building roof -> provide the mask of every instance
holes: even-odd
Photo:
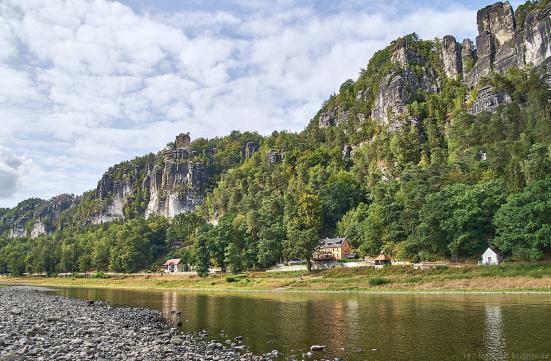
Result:
[[[375,260],[391,260],[390,256],[384,255],[386,254],[381,253],[380,255],[375,258]]]
[[[320,249],[321,248],[335,248],[342,247],[344,243],[345,239],[346,238],[326,238],[322,240],[321,240],[319,244]]]
[[[164,264],[164,266],[174,265],[178,265],[180,263],[181,259],[171,259],[167,260]]]
[[[500,255],[499,251],[495,249],[496,248],[489,246],[491,247],[489,247],[485,250],[483,254],[487,252],[489,250],[493,252],[494,254],[499,255]]]

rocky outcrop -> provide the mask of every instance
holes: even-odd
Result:
[[[72,207],[75,203],[75,197],[71,194],[61,194],[46,201],[41,199],[34,198],[23,201],[0,217],[0,233],[6,233],[10,237],[30,237],[34,238],[42,234],[50,234],[59,228],[59,220],[62,212]]]
[[[437,75],[434,69],[429,66],[425,66],[427,61],[418,54],[414,47],[409,44],[413,38],[409,37],[405,37],[395,41],[393,52],[391,58],[392,63],[396,66],[396,70],[385,76],[379,84],[379,88],[374,103],[371,113],[371,118],[383,124],[389,124],[399,120],[405,111],[407,104],[411,102],[417,92],[420,91],[428,93],[437,92],[439,88]],[[413,65],[418,65],[414,71]]]
[[[257,144],[253,142],[247,142],[246,144],[242,146],[242,150],[241,151],[242,155],[242,159],[243,161],[252,157],[253,154],[257,152],[259,148]]]
[[[407,39],[408,38],[401,38],[396,41],[394,49],[391,60],[392,62],[401,68],[406,68],[413,64],[419,63],[420,59],[419,54],[413,49],[411,47]]]
[[[442,45],[442,58],[444,67],[444,71],[447,77],[455,79],[461,76],[463,71],[462,58],[462,51],[461,46],[452,35],[448,35],[443,38],[441,45]]]
[[[91,223],[102,223],[126,217],[125,207],[133,202],[139,202],[143,204],[143,208],[133,206],[141,211],[143,216],[159,215],[167,217],[173,217],[180,213],[194,210],[196,206],[202,203],[204,188],[206,184],[206,168],[203,163],[194,159],[196,155],[192,152],[189,133],[182,133],[176,137],[173,148],[165,149],[158,153],[151,162],[142,166],[134,165],[121,175],[121,171],[116,169],[109,170],[99,182],[96,191],[96,198],[105,204],[102,211],[97,214],[91,219]]]
[[[123,207],[126,202],[128,197],[133,194],[134,190],[132,185],[134,180],[126,174],[123,175],[123,179],[116,179],[110,174],[106,173],[102,177],[97,186],[96,195],[97,199],[108,203],[105,209],[93,219],[93,223],[102,223],[107,222],[124,217]]]
[[[462,74],[463,76],[469,72],[473,67],[476,60],[476,51],[473,42],[469,39],[464,39],[461,45],[461,52]]]
[[[283,155],[280,151],[273,149],[272,149],[268,151],[267,155],[267,159],[270,164],[274,164],[282,161],[283,157]]]
[[[349,120],[352,112],[348,110],[344,111],[340,111],[338,107],[336,107],[328,111],[321,113],[319,119],[319,127],[322,128],[334,126],[337,126]]]
[[[476,99],[473,103],[467,110],[468,114],[474,115],[485,111],[492,112],[496,110],[499,105],[506,104],[510,103],[512,101],[511,97],[507,94],[501,91],[497,91],[489,86],[485,86],[478,90]]]
[[[323,128],[325,127],[336,126],[339,124],[338,119],[338,112],[337,108],[334,108],[334,109],[321,113],[319,119],[319,127]]]
[[[33,223],[30,232],[30,237],[35,238],[42,234],[50,234],[59,228],[59,220],[62,213],[67,210],[75,204],[76,200],[75,196],[72,194],[61,194],[50,199],[38,209],[33,218]]]
[[[343,147],[341,154],[342,154],[342,158],[343,160],[352,158],[351,157],[353,152],[353,148],[352,145],[348,144],[345,144]]]
[[[175,148],[178,149],[186,149],[190,147],[191,141],[190,135],[189,132],[187,133],[182,133],[177,136],[175,140]]]
[[[449,79],[463,79],[464,83],[470,87],[475,87],[481,78],[493,72],[502,73],[508,69],[527,65],[542,66],[551,61],[551,2],[543,8],[538,4],[531,6],[524,15],[524,22],[520,25],[516,23],[515,15],[509,2],[499,2],[479,10],[477,14],[478,35],[476,39],[476,48],[470,39],[464,39],[460,45],[453,36],[447,35],[442,39],[440,48],[443,71]],[[389,125],[388,131],[397,129],[407,122],[416,122],[408,114],[408,105],[416,96],[417,92],[431,93],[439,91],[441,81],[431,63],[418,54],[411,37],[404,37],[395,42],[391,58],[395,70],[384,77],[380,83],[371,112],[371,118],[381,123]],[[506,93],[494,91],[490,88],[479,89],[478,96],[468,110],[472,115],[484,111],[493,111],[501,104],[506,104],[512,100]]]
[[[202,191],[206,181],[206,169],[203,163],[191,161],[183,161],[177,157],[170,158],[165,154],[165,161],[160,165],[153,166],[142,183],[143,193],[149,195],[149,200],[145,212],[145,216],[156,215],[161,215],[167,217],[173,217],[177,214],[194,210],[196,206],[202,203]]]
[[[422,74],[416,74],[409,70],[405,70],[400,73],[387,75],[380,84],[380,88],[371,114],[372,118],[385,124],[389,124],[391,119],[393,121],[404,113],[406,104],[408,104],[416,91],[421,90],[425,92],[434,92],[438,91],[436,76],[432,71]]]
[[[520,49],[523,54],[523,64],[528,64],[539,65],[544,63],[547,59],[551,58],[551,3],[548,3],[546,7],[542,9],[534,9],[529,11],[525,16],[524,22],[521,27],[517,28],[517,41],[520,45]]]
[[[473,88],[482,77],[494,72],[502,73],[508,69],[528,65],[538,66],[551,56],[550,42],[551,38],[551,2],[542,9],[538,7],[529,10],[525,16],[523,26],[517,26],[513,10],[509,2],[499,2],[479,10],[477,14],[478,35],[476,39],[476,57],[472,69],[464,69],[464,75],[465,83]]]

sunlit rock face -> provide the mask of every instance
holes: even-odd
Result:
[[[529,65],[539,66],[551,56],[550,42],[551,38],[551,3],[542,9],[536,8],[529,11],[525,16],[523,24],[517,24],[512,7],[508,2],[499,2],[479,10],[477,14],[478,35],[476,39],[476,60],[473,67],[469,72],[464,74],[465,83],[474,87],[480,78],[487,75],[491,72],[504,73],[507,69]]]
[[[442,43],[442,57],[445,75],[450,78],[455,79],[462,76],[463,67],[462,62],[462,51],[461,46],[452,35],[448,35],[443,38]]]
[[[206,169],[202,163],[186,160],[173,153],[173,157],[165,153],[163,163],[159,165],[154,165],[148,173],[143,183],[143,190],[150,194],[148,205],[145,212],[145,216],[155,215],[162,215],[168,217],[172,217],[180,213],[194,210],[196,206],[202,203],[201,191],[206,182]]]
[[[527,11],[522,24],[517,24],[512,6],[507,2],[499,2],[479,10],[477,14],[478,35],[475,44],[467,38],[460,43],[451,35],[444,36],[439,45],[441,64],[443,72],[447,78],[461,80],[471,88],[475,88],[481,78],[493,72],[502,74],[509,69],[530,65],[551,68],[551,2],[543,8],[536,7]],[[418,92],[429,93],[439,91],[443,80],[433,63],[427,63],[408,42],[405,37],[395,43],[391,59],[396,70],[384,77],[379,85],[371,113],[371,118],[377,122],[388,125],[390,131],[398,129],[404,124],[415,123],[415,119],[408,114],[408,106]],[[509,95],[485,87],[478,90],[478,96],[467,111],[473,115],[483,111],[494,111],[499,105],[511,102]],[[323,113],[320,119],[320,126],[334,123],[336,113]]]
[[[38,209],[33,218],[34,222],[30,230],[30,236],[34,238],[42,234],[50,234],[59,228],[59,220],[62,213],[72,207],[76,201],[76,197],[71,194],[61,194],[46,201],[44,205]]]
[[[125,207],[131,206],[133,202],[142,202],[144,206],[139,215],[147,217],[154,215],[173,217],[180,213],[194,210],[196,206],[202,203],[203,193],[207,175],[205,166],[202,162],[194,160],[189,133],[182,133],[176,137],[173,147],[162,150],[155,156],[153,161],[143,166],[137,166],[121,175],[114,172],[107,172],[99,182],[96,191],[96,198],[106,204],[102,211],[97,214],[91,219],[91,223],[100,223],[126,217]]]

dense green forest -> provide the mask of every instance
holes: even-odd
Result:
[[[433,68],[441,82],[439,92],[414,91],[410,96],[405,114],[389,123],[375,121],[369,117],[381,82],[388,74],[402,71],[391,60],[394,43],[376,53],[356,81],[348,80],[342,84],[338,93],[331,96],[302,132],[274,132],[269,136],[235,132],[227,137],[195,140],[192,144],[198,158],[206,163],[209,176],[204,204],[194,212],[181,214],[170,220],[160,217],[141,218],[128,209],[126,220],[92,226],[74,221],[96,206],[91,195],[84,195],[87,206],[74,207],[65,219],[63,229],[51,235],[34,238],[0,239],[0,273],[102,271],[133,272],[146,269],[156,270],[166,257],[181,257],[201,274],[206,274],[210,264],[232,272],[267,268],[284,259],[303,259],[308,261],[321,236],[345,236],[362,257],[384,251],[398,258],[416,261],[449,258],[464,260],[476,258],[491,244],[512,260],[541,261],[551,250],[551,91],[544,71],[535,68],[511,69],[504,74],[490,74],[473,89],[443,75],[441,60],[435,51],[439,41],[425,41],[411,35],[404,38],[419,57],[407,70],[415,74]],[[471,115],[467,111],[480,88],[487,85],[510,96],[511,101],[498,107],[496,111]],[[335,108],[348,114],[348,118],[335,126],[319,127],[321,114]],[[260,146],[249,158],[243,159],[241,150],[248,141]],[[213,147],[218,150],[214,158],[206,155]],[[172,248],[175,241],[182,242],[182,247]],[[352,146],[351,155],[342,150]]]

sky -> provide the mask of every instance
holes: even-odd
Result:
[[[11,207],[29,197],[49,198],[60,193],[80,194],[95,187],[102,174],[113,164],[161,149],[179,133],[190,131],[192,138],[222,136],[235,129],[257,131],[265,135],[275,130],[301,131],[323,103],[347,79],[355,79],[374,53],[398,37],[413,32],[426,39],[454,35],[459,40],[476,36],[476,10],[492,3],[487,1],[303,0],[254,1],[250,0],[126,0],[116,1],[94,0],[0,0],[0,207]]]

